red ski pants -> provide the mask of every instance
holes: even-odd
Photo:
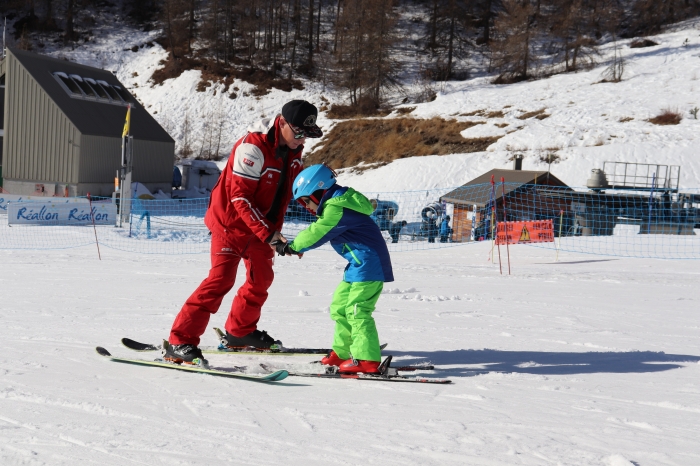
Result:
[[[244,336],[256,330],[261,313],[261,309],[267,298],[268,290],[274,279],[273,264],[274,250],[255,236],[246,239],[247,244],[233,244],[217,236],[212,234],[211,257],[211,268],[208,276],[187,300],[173,323],[169,339],[170,344],[192,344],[199,345],[200,337],[205,331],[211,315],[217,312],[225,295],[231,290],[234,284],[239,263],[242,258],[247,271],[245,283],[239,288],[233,300],[232,307],[225,325],[227,332],[238,337]]]

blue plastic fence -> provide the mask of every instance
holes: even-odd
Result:
[[[385,237],[390,251],[395,252],[449,247],[491,240],[497,223],[505,221],[553,220],[554,242],[531,244],[538,247],[590,254],[645,258],[700,259],[700,190],[675,190],[653,189],[645,191],[613,190],[598,191],[516,183],[498,183],[402,192],[364,192],[376,208],[372,216]],[[209,252],[210,235],[203,222],[209,199],[183,199],[151,200],[133,199],[130,221],[117,228],[116,223],[95,226],[100,246],[137,253],[188,254]],[[45,222],[41,224],[13,224],[12,207],[0,196],[0,249],[54,249],[78,247],[94,244],[96,236],[92,226],[70,226],[64,222]],[[313,221],[315,217],[293,202],[287,209],[283,233],[290,240]],[[31,206],[37,211],[47,202],[60,202],[61,198],[47,198],[40,201],[26,201],[26,206]],[[109,199],[96,202],[112,203]]]

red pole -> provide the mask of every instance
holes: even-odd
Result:
[[[502,189],[503,201],[504,221],[504,225],[506,232],[506,242],[507,254],[508,266],[509,276],[511,273],[510,261],[509,252],[509,237],[507,232],[506,201],[505,184],[504,177],[501,177]]]
[[[96,242],[98,253],[99,260],[101,260],[101,256],[99,248],[99,244],[97,235],[94,216],[92,210],[91,198],[90,193],[87,193],[87,197],[89,201],[90,215],[90,216],[92,220],[93,226]]]
[[[496,209],[497,204],[494,175],[491,176],[491,181],[493,197],[493,201],[494,203],[492,207],[493,213],[494,213],[493,218],[495,225],[496,238],[495,239],[497,246],[498,250],[499,264],[499,270],[502,275],[502,266],[500,250],[500,245],[498,242],[498,228],[497,211],[497,207]]]

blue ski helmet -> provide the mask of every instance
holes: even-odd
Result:
[[[316,191],[321,190],[326,191],[336,183],[335,174],[332,169],[323,164],[318,164],[307,168],[300,172],[295,179],[292,190],[294,199],[298,201],[302,197],[311,197]],[[320,199],[316,199],[317,203]]]

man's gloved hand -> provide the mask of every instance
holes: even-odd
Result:
[[[272,246],[273,244],[278,255],[282,256],[289,255],[296,255],[300,258],[304,255],[298,253],[291,248],[288,243],[280,241],[275,241],[277,242],[271,243]]]
[[[267,242],[274,250],[277,243],[277,242],[281,242],[286,243],[287,241],[285,237],[279,231],[275,231],[267,240]]]

